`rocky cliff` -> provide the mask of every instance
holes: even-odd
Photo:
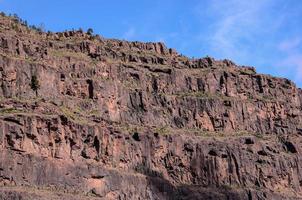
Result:
[[[264,199],[302,199],[302,90],[289,80],[256,73],[254,67],[238,66],[230,60],[217,61],[212,58],[190,59],[159,43],[130,42],[104,38],[81,31],[68,31],[60,33],[52,33],[30,28],[11,17],[0,16],[0,199],[178,199],[245,199],[249,200]]]

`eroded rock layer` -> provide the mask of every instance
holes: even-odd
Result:
[[[0,21],[0,155],[0,199],[234,199],[301,199],[302,169],[301,145],[302,141],[302,90],[289,80],[256,73],[253,67],[239,66],[228,60],[217,61],[209,57],[198,59],[190,59],[182,55],[160,43],[145,43],[106,39],[80,31],[71,31],[60,33],[47,33],[29,28],[13,18],[1,16]]]

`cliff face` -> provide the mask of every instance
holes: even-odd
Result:
[[[105,39],[78,31],[72,31],[61,33],[45,33],[30,29],[11,18],[0,16],[0,79],[1,83],[0,122],[0,199],[162,199],[302,199],[302,148],[302,90],[297,88],[290,80],[257,74],[252,67],[237,66],[229,60],[217,61],[209,57],[201,59],[189,59],[166,47],[161,43],[144,43]]]

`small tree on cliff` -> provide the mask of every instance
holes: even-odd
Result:
[[[30,85],[32,90],[35,91],[37,97],[38,95],[38,90],[40,87],[39,81],[36,75],[33,75],[31,78],[31,84]]]
[[[89,35],[93,35],[93,31],[94,32],[92,28],[89,28],[87,31],[88,36]]]

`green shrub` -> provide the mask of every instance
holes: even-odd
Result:
[[[32,90],[35,91],[36,95],[37,97],[38,95],[38,89],[40,88],[40,84],[38,79],[36,75],[33,75],[31,78],[31,84],[30,85]]]
[[[94,32],[92,28],[89,28],[87,31],[88,36],[89,35],[93,35],[93,31]]]

